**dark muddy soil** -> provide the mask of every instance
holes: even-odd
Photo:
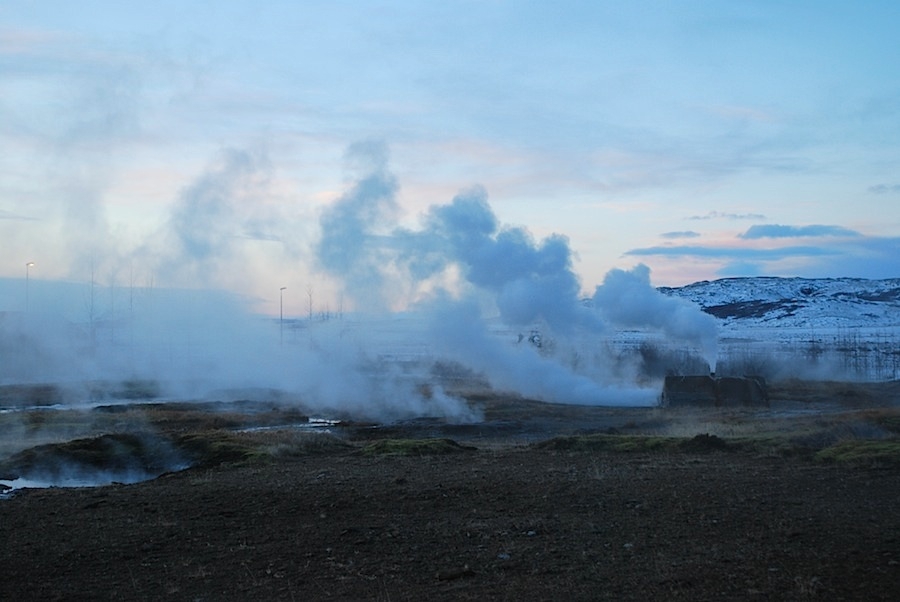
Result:
[[[489,401],[487,424],[449,427],[427,420],[381,428],[356,425],[337,430],[342,444],[191,469],[141,483],[91,488],[21,490],[0,502],[0,600],[896,600],[900,591],[900,468],[893,462],[826,463],[807,453],[786,454],[756,446],[739,446],[702,432],[673,447],[636,446],[625,452],[572,443],[581,439],[552,439],[553,435],[613,432],[628,444],[631,432],[671,423],[660,410],[598,412],[590,409],[499,400]],[[404,446],[401,438],[429,439]]]

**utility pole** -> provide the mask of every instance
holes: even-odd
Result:
[[[26,282],[25,293],[26,291],[25,300],[25,312],[28,313],[29,311],[29,286],[30,272],[30,268],[34,266],[34,262],[29,261],[25,263],[26,271]]]
[[[283,292],[288,287],[280,287],[280,316],[279,320],[280,332],[280,344],[283,345]]]

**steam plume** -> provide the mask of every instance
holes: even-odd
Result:
[[[613,361],[588,344],[587,355],[583,354],[584,335],[602,334],[611,325],[656,329],[673,338],[697,344],[714,366],[716,331],[714,319],[690,304],[664,297],[649,285],[649,269],[642,265],[630,272],[613,270],[595,293],[592,308],[579,298],[580,283],[572,268],[572,254],[566,238],[556,234],[537,242],[525,228],[502,226],[489,206],[485,189],[476,186],[457,195],[450,203],[431,207],[423,217],[421,230],[387,229],[387,217],[396,211],[396,184],[381,161],[371,161],[377,167],[363,177],[323,215],[319,259],[322,266],[347,284],[357,301],[369,300],[364,307],[376,309],[397,304],[396,291],[427,291],[429,282],[448,283],[427,296],[404,300],[431,316],[431,329],[423,335],[434,339],[431,344],[457,361],[488,376],[494,384],[548,401],[607,404],[651,403],[656,395],[623,382],[607,364]],[[540,328],[557,341],[556,350],[566,350],[566,355],[526,346],[515,348],[490,333],[492,320],[508,328]],[[572,353],[586,355],[577,368],[572,366]],[[391,288],[387,282],[403,283]]]
[[[614,269],[607,274],[602,285],[597,287],[593,296],[594,305],[610,322],[623,327],[649,327],[660,331],[672,339],[698,345],[711,370],[715,372],[717,351],[718,327],[714,317],[701,311],[696,305],[684,300],[659,294],[650,284],[650,269],[642,264],[629,271]]]
[[[583,299],[568,240],[559,234],[536,240],[526,228],[503,225],[489,206],[487,192],[479,186],[462,191],[447,203],[430,207],[415,229],[398,227],[397,181],[388,169],[388,153],[383,143],[367,142],[351,146],[347,155],[355,174],[345,193],[320,213],[320,238],[312,248],[318,267],[339,282],[355,310],[343,319],[292,327],[285,338],[279,324],[251,313],[252,298],[207,288],[210,283],[247,281],[251,270],[241,261],[248,230],[267,241],[288,239],[290,232],[263,204],[268,168],[264,155],[231,151],[179,195],[164,228],[137,254],[172,283],[203,288],[132,287],[125,301],[114,302],[116,291],[111,281],[106,306],[95,300],[95,285],[57,295],[74,301],[75,311],[54,310],[58,323],[34,314],[0,320],[0,329],[15,336],[17,352],[0,345],[0,353],[28,359],[0,363],[0,382],[43,382],[135,378],[161,381],[166,394],[197,397],[228,388],[278,389],[313,411],[384,420],[431,414],[462,422],[479,418],[466,403],[435,386],[424,387],[431,363],[448,358],[486,378],[493,386],[541,400],[564,403],[626,405],[654,403],[658,389],[637,387],[633,373],[602,343],[613,327],[646,328],[700,347],[714,366],[716,333],[714,319],[690,304],[662,296],[651,286],[647,267],[611,271],[590,300]],[[47,299],[51,296],[34,288],[35,297]]]

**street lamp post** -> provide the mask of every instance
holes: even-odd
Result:
[[[280,318],[279,322],[280,330],[280,344],[284,345],[283,344],[283,292],[288,287],[280,287]]]
[[[26,289],[25,310],[27,314],[29,310],[29,289],[30,271],[30,267],[35,266],[34,262],[29,261],[25,263],[26,271]]]

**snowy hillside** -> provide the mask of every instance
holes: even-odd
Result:
[[[752,277],[748,278],[729,278],[712,281],[704,281],[677,288],[663,287],[658,289],[664,294],[689,300],[698,304],[708,313],[720,318],[728,329],[767,327],[831,329],[900,327],[900,279],[872,280],[847,278],[820,279]]]
[[[890,380],[900,378],[900,279],[872,280],[847,278],[819,279],[752,277],[698,282],[684,287],[659,289],[662,294],[693,301],[706,312],[720,319],[718,366],[738,374],[749,371],[774,377],[795,377],[819,379]]]

